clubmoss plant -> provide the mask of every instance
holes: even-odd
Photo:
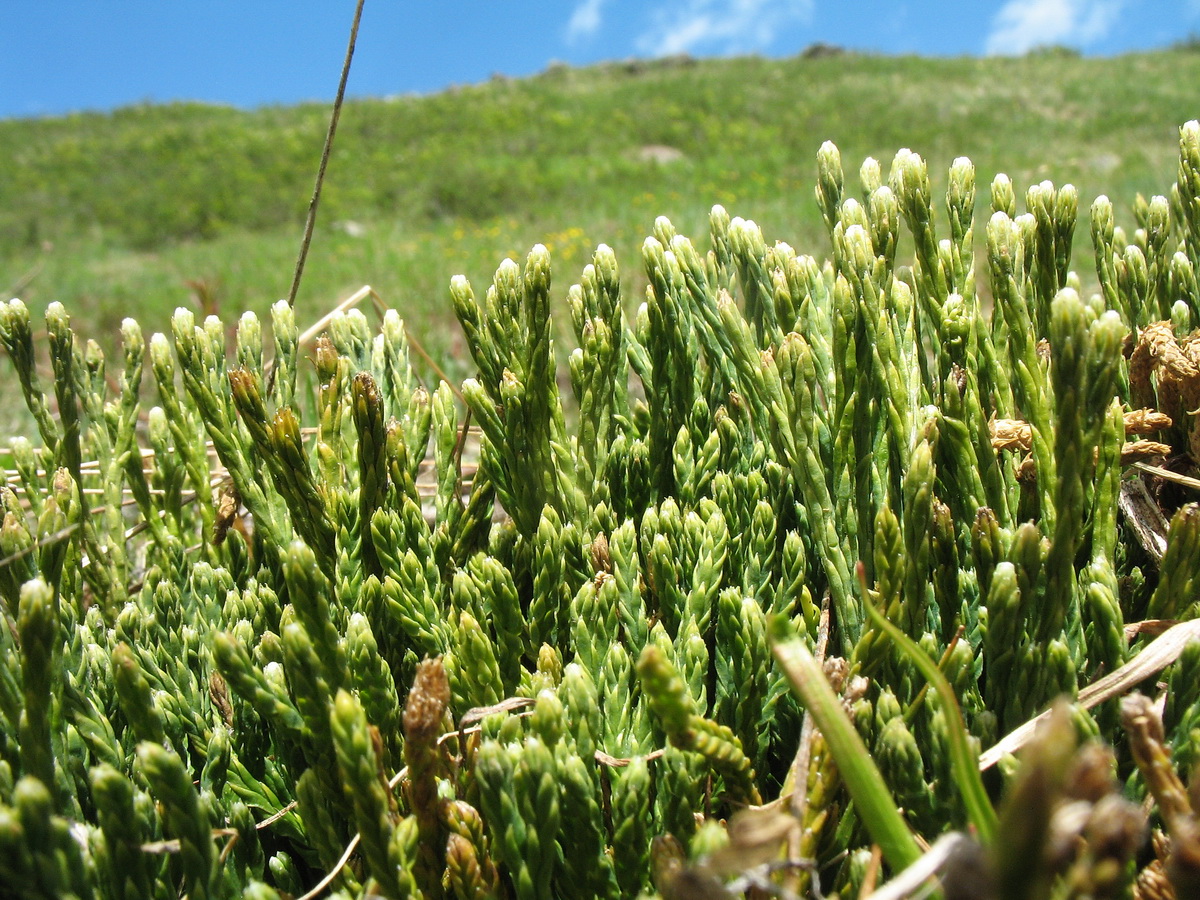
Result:
[[[168,337],[124,324],[121,374],[109,379],[100,349],[78,338],[60,305],[44,316],[53,387],[44,387],[30,311],[17,299],[0,306],[0,334],[39,433],[11,443],[12,472],[0,498],[0,885],[21,897],[511,897],[728,896],[734,893],[905,897],[932,879],[950,896],[1040,898],[1188,896],[1196,888],[1194,795],[1183,783],[1200,754],[1196,668],[1197,511],[1190,499],[1200,444],[1200,293],[1200,124],[1183,126],[1175,189],[1137,205],[1128,239],[1103,197],[1091,207],[1099,293],[1088,298],[1070,264],[1079,200],[1072,186],[1033,185],[1023,200],[1003,175],[991,182],[990,218],[976,229],[976,171],[967,159],[952,162],[944,207],[935,203],[926,162],[905,149],[885,168],[869,159],[852,185],[832,143],[819,149],[816,194],[833,249],[827,262],[766,239],[759,226],[714,207],[705,250],[660,217],[643,246],[645,302],[629,304],[613,251],[601,244],[573,287],[559,288],[545,247],[503,264],[482,294],[458,276],[449,289],[477,373],[460,387],[419,383],[400,316],[339,310],[307,353],[288,304],[274,307],[270,330],[248,313],[228,338],[224,322],[178,310]],[[1110,699],[1161,672],[1168,691],[1161,709]],[[1048,726],[1022,755],[1023,724],[1058,701]],[[553,312],[568,313],[576,347],[560,351]],[[1156,802],[1145,846],[1144,795]]]

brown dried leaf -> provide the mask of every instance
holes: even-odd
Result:
[[[1159,860],[1155,859],[1138,873],[1134,888],[1134,900],[1176,900],[1176,894],[1167,877],[1163,863]]]
[[[707,861],[707,868],[723,875],[728,875],[781,858],[786,848],[784,843],[797,825],[797,819],[788,813],[764,807],[741,810],[735,814],[728,822],[729,844],[711,854]]]
[[[229,529],[238,519],[238,513],[242,502],[242,498],[230,480],[222,488],[215,502],[215,513],[213,544],[219,546],[225,539]]]
[[[1160,459],[1169,455],[1172,451],[1172,447],[1164,443],[1146,440],[1138,440],[1130,442],[1126,442],[1122,445],[1120,462],[1122,466],[1127,466],[1150,459]]]
[[[1150,407],[1124,412],[1124,427],[1127,435],[1138,434],[1149,434],[1172,426],[1173,422],[1170,416]]]
[[[1035,485],[1037,482],[1037,466],[1031,454],[1020,462],[1015,473],[1017,482],[1023,485]]]
[[[612,574],[612,560],[608,541],[606,536],[602,533],[597,533],[591,547],[591,558],[593,569],[598,573],[603,572]]]
[[[1009,419],[992,419],[988,424],[992,447],[996,451],[1014,450],[1029,451],[1031,447],[1032,437],[1032,426],[1023,420]]]
[[[403,715],[403,727],[408,741],[429,742],[436,740],[440,733],[443,715],[450,698],[449,682],[440,657],[422,661],[417,667],[412,688],[408,696]]]
[[[1139,635],[1145,635],[1151,637],[1158,637],[1177,624],[1179,620],[1169,619],[1150,619],[1126,624],[1123,629],[1126,641],[1131,641]]]
[[[1191,410],[1200,405],[1200,367],[1180,346],[1175,337],[1172,324],[1164,321],[1150,324],[1140,335],[1139,345],[1146,345],[1153,372],[1157,377],[1160,399],[1159,408],[1173,410],[1181,402],[1186,409]]]
[[[1194,331],[1178,340],[1181,350],[1186,358],[1195,366],[1200,370],[1200,336]]]
[[[495,713],[502,712],[509,712],[536,705],[536,699],[524,697],[511,697],[491,706],[471,708],[464,713],[460,720],[459,725],[460,730],[464,730]]]
[[[1044,364],[1050,363],[1051,357],[1051,349],[1048,339],[1042,337],[1038,342],[1035,348],[1035,352],[1039,360]]]
[[[214,671],[210,674],[209,685],[210,698],[220,714],[223,722],[228,728],[233,726],[234,713],[226,681],[218,672]]]
[[[1152,378],[1154,364],[1151,354],[1150,344],[1139,335],[1129,357],[1130,403],[1143,407],[1155,407],[1157,403]]]

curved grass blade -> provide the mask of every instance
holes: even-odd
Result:
[[[888,864],[898,873],[920,859],[921,850],[909,829],[870,754],[814,657],[784,618],[777,617],[772,620],[772,652],[789,681],[818,726],[833,756],[837,766],[872,840],[879,845]]]
[[[869,602],[865,606],[872,624],[893,640],[934,689],[941,700],[946,717],[951,765],[970,820],[983,844],[990,845],[996,833],[997,816],[985,789],[980,775],[977,755],[972,751],[967,731],[957,699],[951,686],[934,661],[909,637]],[[865,572],[860,562],[858,569],[858,576],[866,597]]]

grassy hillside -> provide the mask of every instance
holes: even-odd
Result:
[[[488,278],[501,256],[523,253],[539,239],[552,248],[561,295],[601,240],[615,247],[633,298],[640,292],[640,244],[657,215],[667,214],[683,232],[702,237],[713,202],[761,223],[767,234],[819,255],[826,251],[813,194],[816,150],[826,138],[837,142],[850,177],[868,154],[887,164],[900,146],[918,150],[939,174],[959,155],[971,156],[979,172],[981,206],[994,173],[1008,172],[1019,190],[1039,179],[1076,183],[1084,206],[1103,191],[1124,211],[1137,193],[1164,193],[1172,183],[1178,124],[1199,114],[1200,54],[1181,50],[1088,60],[1060,51],[1013,59],[929,59],[846,54],[822,58],[686,60],[612,64],[584,69],[557,67],[529,80],[496,80],[427,97],[353,101],[344,111],[300,304],[301,322],[309,321],[365,282],[405,313],[414,333],[442,357],[454,358],[456,330],[445,293],[450,276],[463,271],[476,281]],[[135,315],[149,330],[164,328],[170,310],[204,293],[229,319],[247,307],[262,312],[287,289],[328,112],[321,104],[247,111],[199,105],[135,106],[112,113],[0,122],[0,289],[20,295],[38,313],[49,300],[62,300],[90,334],[113,334],[122,315]],[[1084,216],[1078,248],[1089,252]]]

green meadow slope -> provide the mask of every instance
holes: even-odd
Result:
[[[1173,182],[1178,124],[1200,115],[1200,53],[1182,49],[1090,60],[1060,50],[1014,59],[936,59],[848,54],[778,60],[753,58],[616,63],[581,69],[556,67],[528,80],[499,79],[430,96],[355,100],[345,106],[299,306],[300,320],[308,323],[365,282],[405,314],[413,333],[452,367],[459,354],[446,285],[460,271],[479,283],[505,255],[522,255],[537,240],[550,246],[562,294],[600,241],[614,245],[632,300],[641,292],[639,245],[658,215],[668,215],[683,232],[702,238],[711,204],[720,203],[803,251],[824,256],[826,245],[813,195],[816,150],[827,139],[839,145],[849,180],[869,154],[887,165],[900,147],[914,148],[941,177],[956,156],[969,155],[978,169],[980,212],[989,204],[987,186],[996,171],[1009,174],[1019,191],[1041,179],[1077,184],[1083,207],[1076,256],[1086,285],[1092,281],[1086,207],[1099,192],[1111,196],[1130,228],[1135,194],[1165,193]],[[60,299],[85,331],[111,343],[121,316],[135,315],[148,330],[162,329],[175,306],[202,303],[231,319],[246,308],[262,312],[287,291],[329,110],[318,104],[253,110],[179,104],[131,107],[108,113],[0,122],[0,287],[39,310]]]

